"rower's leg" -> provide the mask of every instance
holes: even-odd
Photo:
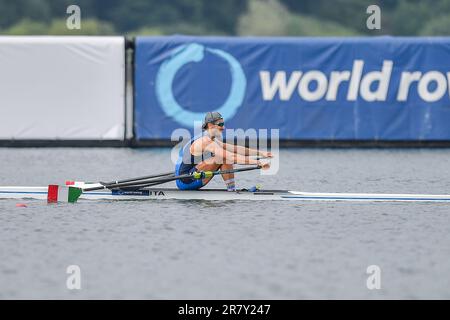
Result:
[[[226,173],[221,175],[224,181],[227,186],[227,190],[230,191],[235,191],[235,184],[234,173]],[[233,169],[233,165],[231,164],[222,164],[220,168],[220,170],[231,170]]]
[[[197,172],[198,171],[218,171],[221,166],[220,164],[216,164],[213,160],[214,159],[210,158],[196,165]],[[209,178],[206,178],[201,181],[203,181],[203,185],[205,185],[211,181],[212,177]]]
[[[209,159],[202,162],[197,165],[196,166],[197,171],[216,171],[220,169],[221,170],[229,170],[233,169],[233,165],[231,164],[218,164],[213,161],[213,159]],[[224,181],[227,186],[227,190],[231,191],[235,191],[235,186],[234,173],[225,173],[227,174],[222,174],[222,177]],[[205,185],[211,181],[212,177],[208,178],[203,179],[203,185]]]

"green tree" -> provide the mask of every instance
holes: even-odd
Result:
[[[227,35],[223,31],[212,29],[201,25],[191,24],[174,24],[170,25],[166,25],[150,27],[144,27],[137,30],[125,33],[131,36],[144,35],[168,35],[175,34],[198,35]]]
[[[394,35],[398,35],[409,36],[416,35],[420,32],[423,27],[432,17],[432,9],[428,1],[420,0],[401,0],[399,4],[396,8],[392,15],[392,30]]]
[[[48,34],[55,35],[114,35],[115,31],[113,25],[107,22],[101,21],[94,19],[83,19],[81,22],[81,29],[68,29],[66,25],[66,19],[54,19],[48,29]]]
[[[325,22],[315,18],[303,15],[293,15],[288,18],[286,28],[286,35],[293,36],[356,36],[360,34],[357,31],[343,26],[339,24],[334,22],[326,21]]]
[[[380,1],[368,0],[335,0],[331,1],[323,0],[319,0],[309,1],[311,0],[302,1],[284,0],[283,3],[286,3],[289,8],[296,12],[309,15],[324,22],[334,22],[350,30],[356,30],[363,33],[367,32],[366,23],[367,16],[366,11],[367,7],[372,4],[376,4]]]
[[[276,0],[251,0],[247,12],[241,16],[238,26],[238,35],[244,35],[267,36],[316,36],[320,35],[327,36],[344,36],[357,35],[357,32],[349,28],[344,27],[337,23],[327,21],[323,21],[309,16],[291,13],[286,7]]]
[[[450,0],[276,0],[259,0],[259,5],[253,0],[96,0],[0,0],[0,28],[3,32],[41,34],[47,25],[51,32],[61,33],[65,31],[51,25],[53,20],[61,21],[67,18],[66,9],[70,4],[80,5],[82,21],[88,19],[85,32],[98,32],[106,35],[114,30],[119,34],[139,32],[138,31],[161,34],[179,33],[194,34],[230,34],[299,35],[323,35],[382,34],[405,35],[446,34],[446,20],[450,13]],[[381,9],[382,29],[378,31],[366,29],[367,9],[370,4],[378,4]]]
[[[246,0],[228,0],[219,2],[208,0],[168,0],[164,1],[156,0],[134,0],[130,1],[113,2],[113,6],[109,10],[102,13],[101,17],[112,22],[116,25],[118,30],[124,32],[138,29],[144,27],[148,27],[177,25],[182,26],[193,25],[202,26],[208,29],[219,30],[231,34],[235,32],[236,23],[241,13],[246,7]],[[181,29],[177,31],[183,33]]]
[[[113,27],[110,23],[105,22],[94,19],[86,19],[82,20],[81,27],[79,30],[75,29],[71,30],[67,28],[65,19],[54,19],[48,24],[28,19],[23,19],[18,23],[3,31],[2,34],[15,35],[112,35],[116,33]]]
[[[290,15],[289,12],[282,4],[275,0],[250,0],[247,12],[242,15],[239,20],[237,31],[239,35],[270,36],[277,36],[284,35],[286,30],[286,17]]]
[[[6,28],[18,23],[19,21],[28,19],[43,22],[48,22],[51,17],[51,12],[48,0],[17,0],[13,1],[9,0],[0,0],[0,28]]]
[[[446,14],[448,15],[437,16],[439,17],[433,19],[424,25],[420,32],[420,35],[425,36],[450,36],[450,14]]]
[[[25,18],[9,28],[1,32],[2,34],[15,35],[44,35],[48,34],[48,25],[44,23],[38,21],[34,21],[27,18]]]
[[[215,1],[208,0],[210,1],[204,1],[204,4],[202,8],[202,18],[205,22],[204,23],[208,28],[212,28],[216,30],[220,30],[224,33],[232,34],[236,34],[238,21],[241,14],[247,10],[248,4],[248,0],[231,0],[221,1],[219,6]]]

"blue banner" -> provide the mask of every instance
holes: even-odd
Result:
[[[380,37],[363,38],[259,38],[170,36],[166,37],[137,37],[135,47],[135,129],[136,139],[169,139],[176,128],[186,128],[193,131],[194,121],[202,121],[206,111],[220,111],[224,117],[227,128],[279,129],[280,139],[321,140],[450,140],[450,37],[414,38]]]

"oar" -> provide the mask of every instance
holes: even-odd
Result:
[[[47,200],[49,203],[60,202],[76,202],[82,192],[82,189],[76,187],[70,186],[48,185]],[[98,182],[107,188],[113,188],[116,184],[135,182],[144,180],[148,181],[147,179],[153,178],[173,176],[175,172],[171,171],[170,172],[153,175],[139,177],[126,179],[122,180],[107,182]]]
[[[113,185],[123,183],[135,181],[144,180],[152,178],[155,178],[167,176],[173,176],[175,172],[171,171],[170,172],[157,174],[156,175],[142,176],[143,177],[130,178],[122,180],[107,182],[98,182],[101,184],[106,187],[113,187]]]
[[[196,172],[192,174],[187,174],[176,176],[139,181],[136,185],[136,182],[130,182],[115,184],[114,188],[126,187],[131,186],[142,188],[147,186],[151,186],[161,184],[179,179],[189,178],[192,179],[200,179],[212,177],[212,176],[222,174],[240,172],[261,169],[261,166],[254,166],[248,167],[226,170]],[[110,189],[105,186],[95,187],[83,189],[76,187],[70,186],[48,185],[47,201],[50,203],[57,202],[69,202],[73,203],[76,202],[83,192],[88,191],[100,190],[105,189]]]
[[[175,175],[173,171],[169,171],[171,172],[162,173],[154,175],[145,176],[133,178],[129,178],[127,179],[114,181],[106,182],[98,182],[107,188],[109,188],[113,187],[118,184],[136,181],[143,180],[147,180],[147,179],[163,177],[168,176],[173,176]],[[267,159],[269,157],[255,156],[254,157],[255,160]]]
[[[152,185],[162,184],[168,182],[180,179],[184,179],[188,178],[193,179],[202,179],[211,177],[216,175],[223,174],[240,172],[253,170],[260,169],[260,166],[252,166],[250,167],[240,168],[227,170],[207,171],[199,172],[195,172],[192,174],[185,174],[176,176],[168,177],[164,177],[157,179],[144,180],[137,183],[135,182],[127,182],[123,183],[115,184],[110,187],[106,186],[101,186],[82,189],[83,192],[88,191],[93,191],[113,188],[132,187],[144,187]]]

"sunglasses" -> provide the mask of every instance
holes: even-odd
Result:
[[[224,122],[219,122],[221,123],[216,123],[214,124],[220,127],[224,127]]]

